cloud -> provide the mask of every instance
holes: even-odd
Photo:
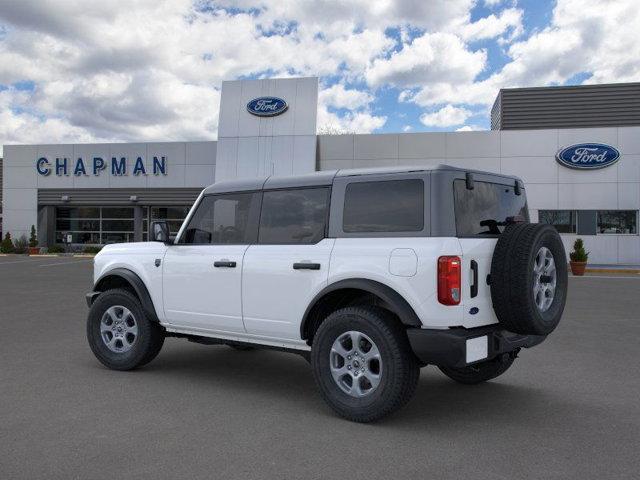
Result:
[[[373,95],[367,92],[355,89],[346,89],[343,84],[337,83],[325,89],[324,89],[319,92],[319,103],[336,108],[343,108],[355,110],[365,107],[371,103],[374,99]]]
[[[459,30],[460,36],[465,40],[480,40],[494,38],[509,32],[508,40],[510,41],[519,36],[524,32],[522,21],[523,17],[523,13],[522,9],[510,8],[502,11],[498,16],[492,14],[473,23],[469,23]]]
[[[464,108],[455,107],[452,105],[446,105],[446,106],[435,112],[427,114],[427,113],[420,115],[420,122],[426,126],[441,127],[448,127],[463,124],[472,114],[472,112]]]

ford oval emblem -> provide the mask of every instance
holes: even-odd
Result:
[[[559,163],[570,168],[579,169],[597,169],[604,168],[613,164],[619,160],[620,154],[616,148],[608,145],[597,143],[583,143],[564,148],[557,153],[556,158]]]
[[[285,100],[277,97],[261,97],[251,100],[247,105],[248,112],[254,115],[266,117],[267,116],[276,116],[282,114],[287,110],[288,106]]]

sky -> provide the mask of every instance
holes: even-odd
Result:
[[[167,0],[92,1],[80,0],[0,0],[0,144],[216,140],[222,80],[308,76],[319,76],[318,132],[348,133],[489,130],[490,109],[500,88],[531,86],[640,81],[640,7],[637,0]]]

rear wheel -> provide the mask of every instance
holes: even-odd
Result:
[[[419,378],[419,367],[409,345],[405,331],[391,314],[382,309],[367,306],[343,308],[334,312],[323,322],[315,335],[311,355],[311,362],[316,382],[324,399],[335,412],[347,419],[358,422],[371,422],[391,413],[404,405],[414,393]]]
[[[491,360],[460,368],[438,367],[446,376],[459,383],[471,385],[481,383],[495,378],[505,373],[514,362],[514,358],[507,354]]]
[[[128,291],[121,289],[113,289],[100,294],[91,307],[87,320],[87,336],[90,347],[97,359],[108,368],[119,370],[130,370],[145,365],[155,358],[163,346],[164,340],[164,332],[160,325],[148,319],[138,299]]]

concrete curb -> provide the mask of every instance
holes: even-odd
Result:
[[[588,273],[614,274],[631,274],[640,275],[640,269],[626,269],[610,268],[612,269],[606,268],[586,268],[585,272]]]

